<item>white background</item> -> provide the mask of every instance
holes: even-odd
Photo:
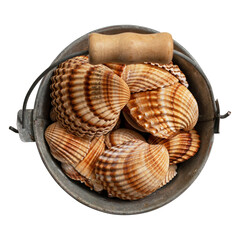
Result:
[[[240,204],[240,183],[239,176],[240,166],[239,123],[240,119],[239,106],[239,92],[240,18],[238,1],[187,1],[181,0],[149,1],[105,1],[72,1],[27,1],[2,1],[0,8],[1,42],[0,47],[1,91],[0,95],[1,111],[1,126],[0,205],[0,239],[146,239],[240,239],[239,226]],[[33,81],[68,44],[88,32],[103,27],[121,24],[133,24],[168,32],[195,57],[210,80],[215,97],[219,99],[222,113],[232,110],[231,117],[221,121],[221,134],[216,135],[211,153],[206,165],[200,175],[190,188],[174,201],[164,207],[148,213],[130,216],[122,216],[106,214],[89,208],[77,202],[60,188],[50,175],[43,164],[35,143],[22,143],[17,135],[8,130],[8,125],[16,125],[16,113],[21,107],[24,96]],[[27,107],[33,108],[36,90]]]

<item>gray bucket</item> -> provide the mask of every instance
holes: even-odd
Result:
[[[18,130],[10,127],[13,130],[18,131],[21,139],[26,142],[35,141],[44,164],[57,183],[69,194],[78,201],[90,207],[103,212],[115,214],[136,214],[150,211],[163,206],[176,198],[188,188],[198,176],[207,161],[213,143],[214,133],[219,133],[219,119],[228,116],[230,113],[221,116],[219,112],[219,106],[217,101],[215,102],[212,89],[207,78],[198,64],[193,58],[181,45],[174,41],[174,49],[183,54],[174,54],[173,62],[178,65],[185,74],[190,86],[189,88],[197,100],[199,108],[199,120],[196,127],[201,139],[201,146],[197,154],[189,160],[178,165],[178,175],[168,184],[147,197],[136,201],[125,201],[114,198],[109,198],[105,195],[94,192],[79,182],[69,179],[62,171],[59,162],[52,157],[47,144],[44,138],[44,132],[46,128],[51,122],[49,116],[51,106],[50,91],[50,79],[52,71],[47,74],[39,87],[35,102],[34,109],[25,111],[25,116],[26,126],[24,130],[22,127],[22,109],[18,113]],[[115,34],[124,32],[147,33],[155,33],[158,31],[143,27],[128,25],[122,25],[118,26],[112,26],[92,31],[104,34]],[[88,49],[88,33],[73,42],[61,52],[53,62],[56,62],[64,57],[76,52]]]

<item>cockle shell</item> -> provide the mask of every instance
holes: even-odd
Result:
[[[138,139],[144,141],[145,141],[145,138],[141,135],[138,133],[134,131],[129,129],[122,128],[111,132],[106,135],[105,139],[105,143],[107,147],[107,148],[111,148],[113,146],[119,145],[131,140]]]
[[[124,70],[126,65],[124,64],[111,63],[110,63],[103,64],[109,68],[116,74],[120,77],[121,77],[122,73]]]
[[[57,115],[53,107],[50,112],[50,118],[52,122],[58,121],[57,120]]]
[[[200,147],[200,136],[198,135],[196,130],[192,130],[185,132],[181,132],[178,134],[169,139],[162,139],[157,137],[151,136],[149,137],[148,142],[151,144],[161,144],[165,146],[168,149],[169,155],[170,164],[176,164],[187,160],[193,156],[197,153]]]
[[[67,132],[58,122],[54,122],[53,124],[49,125],[45,132],[45,138],[50,148],[51,153],[54,157],[55,158],[61,162],[69,164],[74,167],[81,161],[82,161],[88,152],[91,144],[90,140],[88,139],[81,138]]]
[[[91,141],[87,139],[82,138],[69,133],[57,122],[55,122],[48,127],[45,132],[45,137],[48,144],[50,148],[51,154],[58,160],[73,167],[82,177],[78,177],[82,182],[86,182],[86,185],[92,188],[99,190],[99,184],[95,183],[95,174],[94,172],[95,164],[99,156],[103,153],[105,149],[104,136],[96,137]],[[65,172],[67,172],[70,179],[72,175],[77,176],[76,175],[75,173],[71,175],[68,171],[70,167],[63,164]]]
[[[90,188],[93,189],[93,185],[92,184],[88,179],[84,177],[74,169],[75,168],[70,165],[71,164],[62,163],[61,162],[61,166],[64,173],[70,178],[76,181],[81,181],[81,183],[83,183]]]
[[[120,128],[121,124],[121,118],[119,117],[117,122],[116,123],[116,124],[113,129],[114,130],[116,130]]]
[[[128,108],[126,107],[124,107],[124,109],[122,111],[125,121],[125,127],[129,129],[141,131],[139,132],[147,132],[143,127],[138,124],[130,114],[130,112]]]
[[[169,157],[167,149],[162,145],[150,145],[147,143],[140,140],[131,140],[120,145],[114,146],[107,150],[100,156],[95,168],[96,177],[107,191],[109,196],[127,200],[136,200],[144,197],[152,193],[158,189],[162,181],[165,177],[169,167]]]
[[[177,175],[177,170],[176,172],[177,168],[177,165],[173,164],[175,165],[170,165],[167,173],[165,177],[160,184],[159,187],[160,188],[167,184],[168,183]]]
[[[95,191],[100,191],[103,189],[101,185],[96,181],[95,172],[95,166],[99,156],[103,153],[105,149],[105,145],[104,141],[105,137],[103,136],[99,137],[96,137],[92,140],[90,148],[87,154],[84,159],[75,166],[75,169],[83,176],[87,179],[89,184],[93,187]]]
[[[190,86],[189,85],[186,79],[186,77],[184,73],[182,72],[178,66],[179,65],[174,65],[172,61],[168,64],[164,64],[162,65],[158,63],[146,63],[148,64],[162,68],[166,70],[176,77],[180,82],[182,84],[186,87]]]
[[[121,76],[129,86],[131,93],[134,93],[144,91],[151,90],[164,87],[171,85],[172,85],[178,82],[178,79],[172,75],[172,74],[165,70],[165,69],[146,64],[131,64],[126,66]]]
[[[124,80],[125,79],[131,78],[131,74],[135,79],[139,74],[139,79],[145,80],[146,75],[144,74],[140,76],[143,69],[145,69],[145,71],[149,71],[151,73],[150,77],[152,79],[156,78],[159,73],[158,72],[155,76],[151,76],[154,72],[154,68],[159,68],[163,69],[167,71],[179,80],[181,84],[182,84],[186,87],[190,86],[189,85],[186,79],[186,77],[184,73],[180,70],[180,68],[171,61],[169,64],[167,64],[151,63],[145,62],[144,64],[148,65],[148,67],[143,67],[143,64],[134,64],[128,65],[111,63],[105,64],[108,67],[116,74],[121,77],[123,76]],[[135,72],[138,67],[141,69],[140,72]],[[126,66],[128,66],[129,69],[127,70]],[[177,80],[173,78],[175,82]],[[154,67],[152,69],[151,65],[152,66]],[[129,81],[132,82],[132,80]]]
[[[182,129],[187,131],[192,129],[197,122],[198,118],[198,106],[196,100],[188,89],[180,83],[177,83],[171,86],[155,90],[136,93],[131,94],[131,98],[127,105],[131,115],[134,120],[147,131],[153,135],[163,138],[168,138]]]
[[[100,136],[107,133],[112,130],[116,123],[120,114],[121,109],[126,105],[130,97],[130,92],[128,87],[124,80],[112,72],[113,71],[102,65],[92,65],[86,62],[85,59],[74,58],[67,61],[58,67],[55,71],[51,79],[52,81],[51,87],[52,91],[51,95],[52,99],[52,104],[57,114],[57,119],[61,124],[65,128],[70,132],[78,136],[87,136],[91,137],[96,136]]]

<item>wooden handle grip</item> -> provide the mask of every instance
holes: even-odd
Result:
[[[126,64],[148,62],[153,62],[163,64],[167,64],[172,60],[173,54],[173,41],[172,36],[168,33],[145,34],[141,34],[126,32],[128,33],[124,33],[113,35],[106,35],[95,33],[89,34],[89,60],[91,64],[110,63],[122,63]]]

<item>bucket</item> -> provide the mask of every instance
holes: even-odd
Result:
[[[200,136],[201,144],[200,148],[196,155],[184,163],[179,164],[177,176],[169,183],[150,195],[142,199],[134,201],[128,201],[115,198],[110,198],[103,194],[92,191],[83,184],[79,182],[69,179],[63,172],[60,166],[60,162],[53,158],[44,136],[45,129],[51,123],[50,116],[51,103],[50,94],[50,79],[53,71],[45,71],[41,76],[45,75],[39,87],[35,102],[34,109],[25,110],[27,100],[36,84],[31,87],[26,99],[23,109],[18,112],[17,121],[17,130],[12,127],[10,129],[19,133],[21,140],[25,142],[30,142],[35,141],[44,164],[54,179],[65,191],[79,202],[99,211],[115,214],[137,214],[153,210],[163,206],[176,198],[186,190],[190,186],[200,173],[208,158],[213,142],[215,133],[219,133],[219,119],[229,116],[230,112],[224,115],[220,115],[219,104],[215,100],[211,86],[206,76],[195,59],[191,56],[189,52],[174,40],[174,51],[173,62],[178,65],[186,76],[189,83],[189,89],[197,101],[199,109],[199,119],[195,128],[198,132]],[[114,34],[130,32],[146,34],[157,33],[157,31],[144,27],[129,25],[118,25],[99,29],[92,32],[104,34]],[[60,53],[53,62],[53,64],[66,57],[80,51],[84,51],[88,50],[88,33],[73,42]],[[24,127],[23,120],[24,115]]]

